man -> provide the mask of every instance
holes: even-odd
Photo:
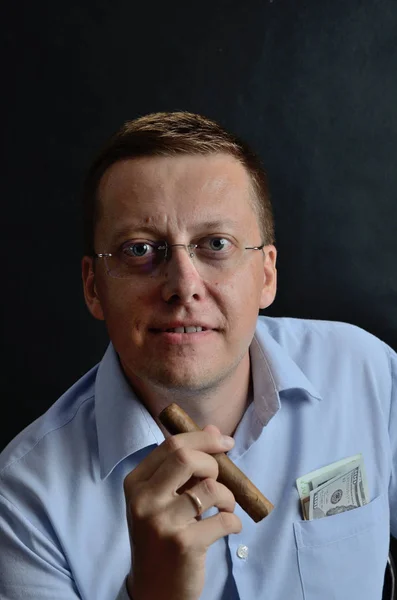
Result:
[[[92,316],[105,321],[111,342],[103,360],[60,398],[49,411],[13,440],[1,456],[0,597],[6,600],[35,599],[232,600],[381,598],[390,531],[397,533],[397,406],[397,355],[381,341],[356,327],[335,323],[258,317],[258,311],[271,305],[276,293],[276,252],[267,182],[259,162],[247,146],[208,119],[187,113],[158,113],[129,122],[107,143],[88,173],[85,195],[86,246],[82,266],[85,299]],[[369,500],[365,505],[323,518],[303,520],[296,478],[357,453],[362,455],[368,479]],[[212,453],[225,452],[276,506],[270,515],[257,524],[235,503],[232,493],[217,480],[218,468]],[[158,420],[159,412],[174,401],[184,408],[204,431],[169,436]]]

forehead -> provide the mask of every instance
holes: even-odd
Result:
[[[125,224],[142,222],[170,230],[174,227],[187,229],[203,222],[218,221],[224,218],[238,223],[245,219],[249,221],[256,220],[253,208],[253,196],[250,178],[245,168],[233,157],[223,154],[215,154],[206,156],[148,157],[120,161],[112,165],[103,175],[98,190],[99,212],[98,227],[108,229]]]

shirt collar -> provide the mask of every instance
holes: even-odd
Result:
[[[138,399],[126,378],[112,344],[109,345],[99,366],[95,384],[95,410],[98,438],[101,478],[106,478],[119,462],[128,456],[148,446],[161,444],[164,439],[164,435],[147,409]]]
[[[95,386],[95,410],[98,438],[101,478],[106,478],[120,461],[128,456],[151,445],[155,446],[162,443],[164,435],[147,409],[138,399],[122,371],[117,354],[110,343],[98,368]],[[261,424],[265,425],[280,408],[280,396],[287,398],[292,391],[295,398],[310,396],[320,401],[321,397],[302,371],[289,355],[274,339],[269,333],[265,324],[259,320],[250,349],[255,412]]]
[[[321,396],[303,372],[286,351],[270,334],[265,323],[259,319],[257,325],[254,337],[250,347],[250,354],[253,384],[253,399],[256,414],[262,425],[266,425],[281,406],[280,398],[305,398],[309,396],[317,400],[321,400]]]

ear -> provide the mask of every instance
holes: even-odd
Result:
[[[267,245],[263,250],[265,255],[263,285],[260,300],[260,309],[264,309],[272,304],[276,295],[277,287],[277,271],[276,267],[277,251],[274,245]]]
[[[88,308],[93,317],[99,320],[104,320],[104,316],[99,296],[98,295],[95,280],[95,274],[93,264],[93,258],[85,255],[82,260],[82,277],[85,301]]]

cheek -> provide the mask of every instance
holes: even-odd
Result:
[[[259,306],[262,287],[259,282],[257,273],[254,274],[251,270],[245,273],[240,273],[233,279],[226,282],[218,281],[213,283],[211,293],[216,303],[226,318],[229,323],[233,322],[233,327],[246,326],[248,322],[255,322],[259,312]]]
[[[124,333],[128,335],[132,330],[139,329],[145,311],[143,307],[147,306],[147,298],[144,298],[142,293],[136,291],[127,286],[109,286],[101,290],[100,297],[103,310],[108,329],[122,337]]]
[[[263,285],[263,273],[258,271],[257,269],[247,269],[244,271],[239,273],[234,280],[229,283],[228,296],[233,297],[236,305],[246,306],[248,310],[253,308],[255,305],[258,309]]]

